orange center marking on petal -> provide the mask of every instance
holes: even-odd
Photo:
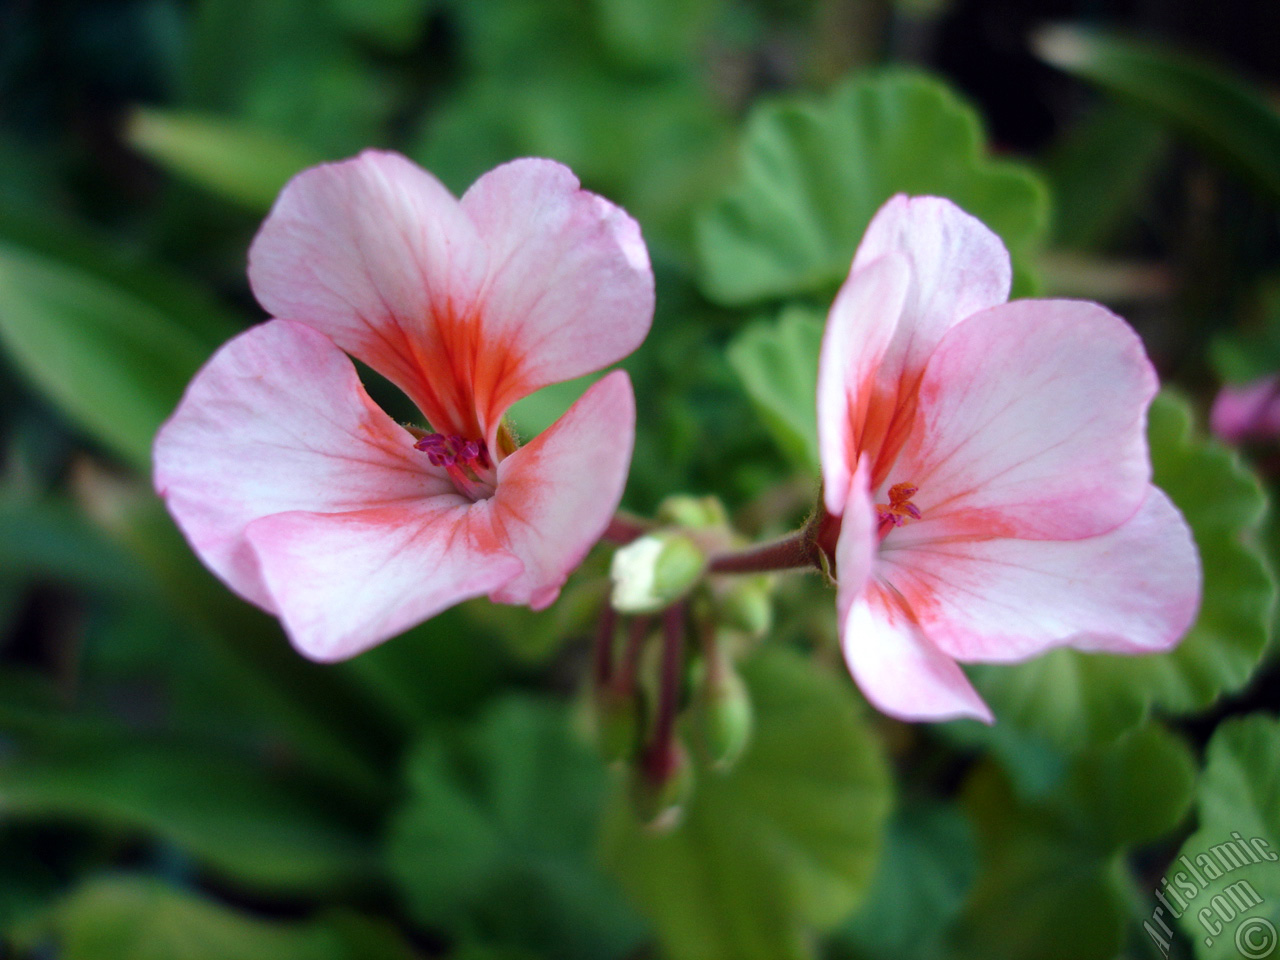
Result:
[[[921,510],[910,500],[918,491],[918,486],[909,482],[894,484],[889,491],[889,504],[877,504],[878,532],[882,540],[892,528],[903,526],[908,520],[920,520],[922,516]]]
[[[490,498],[493,494],[497,483],[495,464],[489,454],[485,440],[468,440],[458,435],[430,433],[415,442],[414,448],[427,454],[429,462],[435,467],[443,467],[460,493],[474,501]]]

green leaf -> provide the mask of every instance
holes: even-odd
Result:
[[[25,831],[8,824],[0,831],[0,950],[6,945],[9,932],[36,914],[58,895],[63,885],[59,879],[59,871],[68,867],[64,862],[51,863],[47,845],[36,831]],[[67,859],[69,845],[63,844],[57,852],[57,861]]]
[[[812,308],[792,304],[785,308],[776,321],[757,321],[738,333],[728,347],[728,360],[746,392],[755,405],[765,425],[784,454],[796,468],[814,474],[819,470],[816,418],[816,390],[818,358],[826,317]]]
[[[32,501],[24,497],[0,495],[0,568],[23,576],[51,578],[110,593],[143,596],[152,593],[152,582],[133,558],[68,503],[50,499]]]
[[[255,128],[242,122],[197,112],[139,109],[130,117],[124,136],[132,146],[175,175],[255,212],[267,212],[283,185],[295,174],[326,159],[320,153],[278,134]]]
[[[1280,197],[1280,113],[1254,89],[1223,69],[1159,44],[1130,39],[1106,31],[1070,26],[1055,26],[1040,33],[1035,44],[1039,55],[1049,63],[1122,96],[1199,143],[1275,197]]]
[[[1206,767],[1197,788],[1198,830],[1185,841],[1178,858],[1164,872],[1172,891],[1161,884],[1160,888],[1175,910],[1181,910],[1179,921],[1201,960],[1268,956],[1267,943],[1274,949],[1280,924],[1280,808],[1280,720],[1271,715],[1255,714],[1227,721],[1218,728],[1208,746]],[[1158,923],[1151,924],[1156,932],[1164,934]]]
[[[931,802],[915,801],[897,811],[889,826],[885,850],[866,901],[833,940],[833,960],[850,957],[884,960],[936,960],[945,956],[944,934],[960,910],[977,874],[976,844],[969,821],[953,807]]]
[[[261,920],[208,900],[169,888],[156,881],[141,878],[109,877],[87,883],[64,900],[42,924],[61,948],[57,955],[65,960],[307,960],[412,960],[413,954],[389,927],[345,912],[310,921],[292,923]]]
[[[728,137],[728,122],[722,110],[693,77],[676,76],[640,79],[630,75],[615,76],[583,61],[585,50],[566,53],[567,61],[546,61],[546,49],[534,53],[525,48],[513,61],[525,65],[535,56],[537,65],[516,79],[479,76],[428,117],[412,156],[459,193],[487,169],[516,155],[546,156],[567,164],[591,189],[600,191],[638,217],[655,252],[676,245],[682,252],[692,244],[689,212],[718,180],[721,150]]]
[[[165,418],[171,413],[188,381],[208,354],[204,344],[169,320],[162,308],[139,299],[69,265],[0,243],[0,340],[22,371],[69,417],[141,470],[148,467],[152,437]]]
[[[719,180],[732,119],[704,73],[681,54],[681,45],[697,43],[701,25],[721,0],[598,0],[582,4],[549,4],[535,0],[491,0],[483,5],[455,1],[451,6],[470,71],[458,93],[430,109],[411,155],[459,193],[488,168],[519,155],[545,156],[566,163],[593,190],[603,193],[639,219],[654,253],[665,247],[677,247],[683,255],[692,245],[690,211]]]
[[[201,342],[209,352],[242,329],[242,320],[216,303],[204,288],[144,260],[137,249],[121,243],[117,237],[97,234],[85,224],[52,218],[47,211],[0,203],[0,246],[16,248],[43,259],[56,262],[91,276],[130,297],[164,310],[171,320]]]
[[[1167,153],[1168,138],[1163,128],[1145,113],[1127,104],[1107,103],[1098,108],[1080,123],[1073,125],[1047,158],[1046,169],[1054,199],[1053,235],[1055,244],[1074,249],[1088,249],[1106,243],[1121,225],[1136,220],[1139,205],[1151,187],[1154,170]]]
[[[388,848],[389,864],[411,913],[423,924],[492,945],[519,945],[566,958],[618,958],[635,947],[643,927],[595,864],[593,854],[605,777],[599,758],[571,734],[565,709],[519,697],[497,702],[458,743],[432,737],[411,757],[408,772],[412,796],[393,821]]]
[[[787,960],[811,956],[811,928],[830,929],[846,917],[867,890],[875,865],[890,804],[889,776],[877,742],[866,726],[846,678],[827,673],[792,652],[766,647],[741,667],[756,713],[753,740],[740,761],[726,775],[700,770],[681,823],[667,834],[656,834],[637,823],[622,790],[616,794],[606,829],[607,858],[623,884],[654,921],[668,956],[675,960]]]
[[[172,410],[193,373],[215,347],[237,330],[235,323],[192,288],[150,268],[129,261],[84,236],[24,217],[11,210],[0,209],[0,342],[22,373],[68,416],[130,462],[146,469],[153,433]]]
[[[1062,787],[1054,793],[1033,799],[1021,799],[1005,774],[990,761],[977,769],[964,787],[963,802],[978,831],[981,871],[952,939],[958,957],[1019,960],[1111,960],[1118,954],[1133,884],[1124,863],[1127,850],[1165,835],[1181,822],[1189,806],[1195,771],[1189,750],[1180,740],[1158,727],[1136,729],[1109,746],[1084,751],[1075,760]]]
[[[439,4],[437,0],[348,0],[328,0],[338,19],[351,31],[396,53],[407,53],[421,36],[429,12]]]
[[[727,305],[743,305],[767,299],[806,296],[828,299],[847,274],[856,248],[874,212],[896,192],[947,196],[1001,235],[1014,257],[1015,268],[1023,273],[1047,226],[1048,202],[1045,186],[1028,168],[987,157],[977,113],[940,82],[918,73],[891,71],[853,78],[821,101],[781,100],[755,108],[749,118],[738,179],[702,214],[697,226],[702,288],[711,299]]]
[[[360,668],[352,664],[325,666],[306,661],[289,645],[277,621],[235,595],[201,565],[159,499],[147,488],[117,483],[97,474],[86,473],[80,484],[87,513],[128,549],[152,575],[172,610],[189,628],[192,641],[206,644],[238,675],[241,692],[258,698],[263,716],[279,723],[290,744],[337,790],[362,801],[382,801],[390,787],[383,764],[399,749],[399,730],[389,729],[389,716],[397,709],[361,695],[352,682]]]
[[[98,736],[54,750],[22,750],[0,759],[0,807],[8,820],[65,819],[98,827],[157,837],[175,845],[223,878],[259,892],[296,893],[356,884],[369,878],[376,859],[364,840],[318,811],[308,793],[274,783],[265,770],[205,748]]]
[[[1202,710],[1224,694],[1240,690],[1256,670],[1266,646],[1276,598],[1276,583],[1257,540],[1267,509],[1267,498],[1258,479],[1235,453],[1193,431],[1190,405],[1176,394],[1165,391],[1151,407],[1148,430],[1155,481],[1175,502],[1193,530],[1204,570],[1204,588],[1200,615],[1185,639],[1170,653],[1129,657],[1060,649],[1021,665],[980,665],[970,669],[975,683],[1000,720],[1064,746],[1108,739],[1139,722],[1152,707],[1173,714]]]
[[[316,3],[311,0],[284,0],[247,4],[235,0],[202,0],[191,19],[188,56],[184,59],[184,105],[246,122],[260,130],[288,131],[290,137],[331,157],[345,156],[384,138],[384,125],[393,107],[394,89],[382,73],[369,67],[346,34],[347,26],[333,3]]]
[[[1223,381],[1230,384],[1245,384],[1274,374],[1280,366],[1280,275],[1272,274],[1259,284],[1255,300],[1246,309],[1253,322],[1236,330],[1216,335],[1210,344],[1210,359],[1214,370]]]
[[[507,415],[513,423],[522,442],[526,442],[551,426],[585,393],[587,389],[600,379],[603,374],[591,374],[545,387],[514,403]]]
[[[586,561],[570,578],[557,600],[549,607],[537,612],[523,607],[501,606],[482,598],[464,604],[461,608],[477,629],[500,639],[514,658],[521,662],[531,664],[545,663],[573,639],[591,636],[603,607],[608,601],[610,587],[606,558],[602,549],[593,552]]]
[[[679,66],[682,61],[697,55],[696,47],[710,21],[720,12],[721,0],[595,0],[594,4],[604,42],[618,60],[640,67],[658,68]]]

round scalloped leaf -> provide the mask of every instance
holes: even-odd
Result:
[[[890,822],[885,850],[869,895],[832,940],[829,951],[830,960],[942,960],[946,955],[945,937],[967,899],[978,870],[976,840],[971,823],[954,804],[916,799],[906,801]]]
[[[1269,504],[1260,482],[1234,452],[1192,430],[1192,415],[1187,401],[1166,390],[1151,407],[1148,430],[1155,481],[1172,498],[1192,528],[1204,568],[1204,589],[1199,618],[1184,640],[1170,653],[1131,657],[1060,650],[1020,665],[983,665],[970,669],[973,679],[1001,723],[1009,723],[1062,745],[1111,738],[1140,721],[1151,707],[1176,714],[1202,710],[1224,694],[1240,690],[1253,674],[1266,646],[1277,587],[1257,538]]]
[[[513,695],[495,702],[473,725],[454,737],[429,736],[408,760],[410,796],[391,822],[387,851],[390,872],[411,915],[425,926],[493,946],[527,946],[564,960],[604,960],[631,955],[644,927],[597,865],[594,848],[607,775],[596,754],[573,734],[567,712],[561,705]]]
[[[620,790],[606,822],[606,858],[626,889],[651,917],[669,960],[802,960],[811,956],[811,928],[828,929],[846,918],[870,885],[890,804],[889,776],[878,743],[863,720],[848,682],[781,648],[764,648],[742,666],[757,715],[754,738],[741,760],[726,774],[700,769],[680,825],[666,833],[655,833],[638,824]]]
[[[1197,788],[1199,830],[1186,840],[1178,857],[1169,867],[1164,877],[1185,902],[1179,921],[1201,960],[1268,956],[1275,950],[1280,922],[1280,797],[1280,720],[1262,713],[1227,721],[1215,732],[1207,751],[1207,764]],[[1165,932],[1156,921],[1146,928],[1153,938]],[[1174,907],[1182,907],[1169,892],[1165,892]]]
[[[1156,725],[1132,731],[1112,744],[1088,748],[1076,755],[1057,790],[1035,797],[1021,796],[1008,773],[990,761],[980,764],[967,780],[962,799],[975,825],[979,849],[979,875],[950,938],[954,960],[1022,960],[1110,960],[1120,953],[1124,924],[1132,899],[1132,881],[1124,863],[1129,852],[1174,830],[1186,815],[1195,781],[1195,764],[1183,740]]]
[[[757,107],[749,118],[738,177],[699,218],[697,235],[702,287],[708,297],[725,305],[741,305],[770,299],[831,294],[847,274],[856,248],[875,210],[896,193],[946,196],[999,233],[1010,250],[1024,291],[1027,286],[1027,257],[1044,237],[1048,216],[1048,193],[1040,178],[1024,166],[987,157],[981,124],[974,110],[941,82],[915,72],[889,71],[851,79],[819,102],[790,98]]]
[[[816,407],[817,360],[826,319],[819,311],[794,303],[785,308],[776,320],[760,320],[743,328],[728,345],[727,357],[743,388],[753,402],[764,425],[787,458],[796,468],[816,476],[820,469],[817,445]]]

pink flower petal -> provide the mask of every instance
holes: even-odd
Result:
[[[893,251],[908,259],[912,281],[896,334],[884,358],[886,379],[917,378],[937,345],[952,326],[980,311],[1007,301],[1011,284],[1011,260],[1000,238],[981,222],[945,198],[895,196],[883,206],[870,223],[854,259],[854,271]]]
[[[521,565],[495,534],[488,502],[469,504],[439,498],[342,513],[291,512],[263,518],[250,525],[246,536],[259,558],[262,576],[290,640],[303,655],[325,663],[350,658],[463,600],[487,594],[520,574]]]
[[[853,470],[867,432],[882,430],[880,414],[887,412],[876,384],[882,356],[894,335],[911,281],[906,259],[895,253],[890,253],[855,270],[841,288],[830,313],[820,353],[817,387],[817,421],[825,506],[833,516],[840,516],[844,509]]]
[[[970,716],[992,723],[992,715],[955,662],[926,638],[905,608],[875,578],[877,538],[875,511],[867,491],[868,462],[861,461],[850,489],[837,548],[837,606],[842,647],[848,667],[866,698],[880,711],[903,720],[944,720]]]
[[[948,334],[932,356],[920,387],[917,413],[900,456],[878,489],[905,481],[920,488],[913,498],[924,519],[890,535],[891,539],[914,527],[920,537],[964,536],[1069,539],[1095,535],[1117,526],[1134,514],[1146,496],[1150,472],[1145,433],[1146,411],[1158,383],[1138,337],[1123,321],[1096,304],[1076,301],[1027,300],[1001,305],[971,317]]]
[[[819,378],[819,434],[827,511],[839,516],[852,462],[859,453],[871,456],[872,484],[878,486],[902,445],[914,411],[916,392],[929,357],[948,330],[974,313],[1005,301],[1009,292],[1011,269],[1008,255],[997,235],[948,200],[931,197],[909,198],[900,194],[884,205],[871,222],[856,255],[849,276],[832,309],[823,346]]]
[[[523,159],[500,166],[477,180],[460,202],[488,247],[492,265],[482,304],[483,337],[489,349],[501,344],[505,364],[478,365],[475,386],[477,402],[493,424],[514,401],[546,385],[571,379],[607,366],[636,350],[650,329],[654,305],[654,278],[638,224],[621,209],[582,188],[569,168],[549,160]]]
[[[837,607],[838,623],[843,624],[855,602],[862,597],[875,565],[879,542],[876,515],[869,493],[869,460],[865,457],[859,461],[848,490],[835,555],[837,586]]]
[[[257,299],[271,315],[306,322],[401,387],[420,408],[437,431],[481,438],[471,385],[474,365],[493,356],[477,343],[475,318],[489,259],[474,226],[457,201],[433,176],[397,154],[369,151],[352,160],[314,167],[298,175],[284,188],[249,252],[249,279]]]
[[[256,519],[289,510],[339,512],[431,498],[450,504],[463,502],[447,479],[433,474],[424,457],[413,449],[413,437],[387,417],[367,396],[350,361],[330,340],[303,324],[279,320],[257,326],[225,344],[194,378],[177,410],[158,434],[154,447],[155,486],[199,557],[235,591],[273,613],[278,607],[261,580],[257,558],[245,540],[245,528]]]
[[[620,502],[626,480],[634,440],[635,402],[628,374],[615,370],[596,383],[553,425],[500,463],[498,490],[492,501],[495,528],[524,566],[524,572],[491,595],[496,602],[526,604],[540,610],[554,601],[565,579],[602,535]]]
[[[946,653],[964,661],[1017,661],[1065,644],[1079,649],[1126,653],[1158,652],[1171,648],[1193,623],[1199,603],[1201,574],[1196,546],[1184,520],[1162,491],[1150,486],[1144,504],[1130,520],[1099,536],[1075,540],[959,539],[927,540],[923,522],[892,531],[883,543],[876,575],[904,598],[924,632]]]
[[[478,180],[459,203],[433,176],[396,154],[367,151],[354,160],[317,167],[298,175],[283,191],[250,250],[250,281],[259,300],[270,313],[311,324],[404,389],[438,431],[494,443],[502,414],[511,403],[541,387],[602,368],[635,350],[648,331],[654,304],[653,277],[638,225],[619,208],[584,190],[568,169],[552,161],[522,160],[500,167]]]
[[[954,660],[939,650],[900,607],[892,596],[872,584],[865,594],[854,602],[843,625],[842,648],[850,671],[865,696],[881,712],[905,721],[942,721],[970,717],[992,724],[993,715]]]
[[[1280,376],[1270,376],[1244,385],[1223,387],[1214,402],[1210,417],[1210,425],[1214,434],[1231,444],[1248,440],[1260,440],[1273,439],[1280,435]]]

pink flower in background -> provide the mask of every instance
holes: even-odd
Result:
[[[548,160],[519,160],[486,173],[458,201],[430,174],[394,153],[365,152],[358,158],[305,171],[285,187],[249,251],[253,293],[275,319],[234,338],[204,366],[155,440],[155,485],[198,555],[232,590],[279,617],[297,649],[324,662],[352,656],[465,599],[487,594],[496,601],[545,608],[608,524],[622,495],[634,438],[634,398],[627,374],[615,370],[591,387],[560,420],[526,445],[518,448],[501,419],[512,403],[542,387],[601,369],[635,350],[650,328],[654,301],[653,278],[639,228],[622,210],[581,188],[569,169]],[[435,433],[406,431],[369,400],[348,353],[398,385],[416,404]]]
[[[1214,402],[1210,416],[1210,425],[1214,434],[1231,444],[1251,440],[1273,440],[1280,436],[1280,375],[1272,375],[1244,385],[1229,385],[1222,388]]]
[[[992,716],[956,661],[1019,661],[1065,644],[1089,652],[1142,653],[1169,650],[1189,627],[1199,606],[1200,566],[1191,534],[1176,508],[1151,482],[1144,420],[1158,381],[1138,338],[1122,320],[1094,303],[1058,300],[1006,301],[1012,276],[1008,254],[995,234],[945,199],[898,197],[888,202],[871,223],[830,314],[819,369],[818,422],[826,510],[840,521],[835,550],[841,640],[848,665],[867,698],[887,714],[913,721]]]

